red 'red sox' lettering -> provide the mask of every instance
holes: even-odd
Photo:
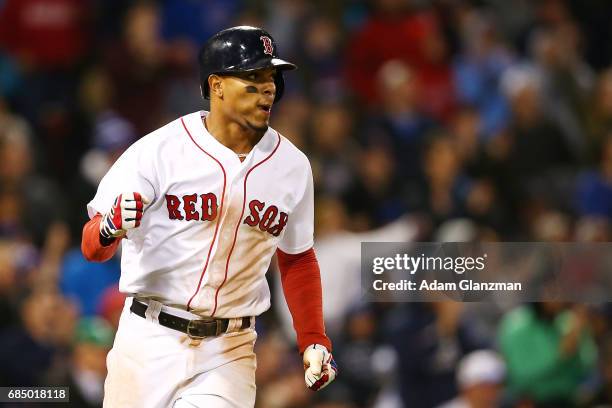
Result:
[[[186,220],[189,221],[195,220],[199,220],[200,215],[195,209],[195,203],[197,199],[197,194],[191,194],[183,196],[184,210],[186,216]]]
[[[260,220],[259,212],[264,209],[265,203],[257,200],[252,200],[249,204],[250,215],[245,219],[244,223],[252,227],[254,227],[259,224]]]
[[[218,208],[216,195],[212,193],[201,194],[202,204],[202,220],[211,221],[215,219],[217,215]]]
[[[181,213],[178,209],[180,205],[180,201],[177,196],[167,194],[165,197],[166,198],[167,210],[168,208],[169,218],[172,220],[183,220],[184,218]]]
[[[280,235],[287,223],[288,218],[288,214],[284,212],[279,212],[278,206],[271,205],[263,211],[265,207],[265,203],[258,200],[252,200],[249,204],[250,215],[245,218],[244,223],[252,227],[257,227],[262,231],[267,232],[276,237]]]
[[[175,195],[167,194],[165,196],[169,219],[174,220],[199,221],[212,221],[216,219],[218,212],[218,201],[215,193],[208,193],[199,195],[195,193],[185,195],[181,198]]]

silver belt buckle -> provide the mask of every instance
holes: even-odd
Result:
[[[196,328],[196,323],[201,323],[205,325],[213,323],[215,324],[215,336],[218,336],[223,333],[221,322],[216,319],[212,318],[205,318],[201,319],[188,320],[187,330],[187,334],[189,338],[196,340],[202,340],[207,336],[200,336],[192,333],[191,331]]]

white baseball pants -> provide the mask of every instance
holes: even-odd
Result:
[[[108,374],[105,383],[104,408],[195,408],[254,408],[256,389],[255,380],[256,358],[253,350],[257,334],[252,328],[194,341],[184,333],[159,325],[156,320],[159,308],[150,303],[146,319],[130,312],[132,298],[127,298],[120,320],[118,331],[112,348],[107,357]]]

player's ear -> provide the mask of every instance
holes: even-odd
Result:
[[[211,98],[213,94],[217,96],[218,98],[222,99],[223,97],[223,82],[222,77],[214,74],[209,76],[208,80],[210,92],[210,94]]]

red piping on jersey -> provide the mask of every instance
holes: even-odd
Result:
[[[227,178],[225,170],[221,162],[205,150],[194,140],[187,127],[182,117],[181,118],[181,122],[187,134],[194,144],[204,153],[214,160],[220,167],[223,173],[223,185],[221,201],[217,221],[215,227],[213,238],[207,256],[206,261],[204,266],[195,292],[189,300],[187,304],[187,310],[190,310],[190,305],[194,298],[200,290],[200,286],[208,266],[213,246],[214,248],[215,241],[217,237],[220,221],[222,217],[226,186],[226,178]],[[216,301],[216,295],[215,298]]]
[[[271,158],[277,150],[280,144],[281,140],[280,136],[277,131],[278,142],[275,147],[271,153],[264,159],[249,169],[246,174],[244,179],[243,188],[243,202],[241,214],[237,225],[235,230],[233,242],[229,252],[228,257],[226,262],[225,273],[224,278],[221,284],[217,289],[215,296],[215,305],[211,315],[211,318],[215,314],[217,307],[217,300],[219,292],[222,287],[226,281],[229,267],[230,259],[234,248],[236,243],[238,231],[241,224],[245,209],[246,201],[246,192],[247,180],[250,173],[256,168]]]

